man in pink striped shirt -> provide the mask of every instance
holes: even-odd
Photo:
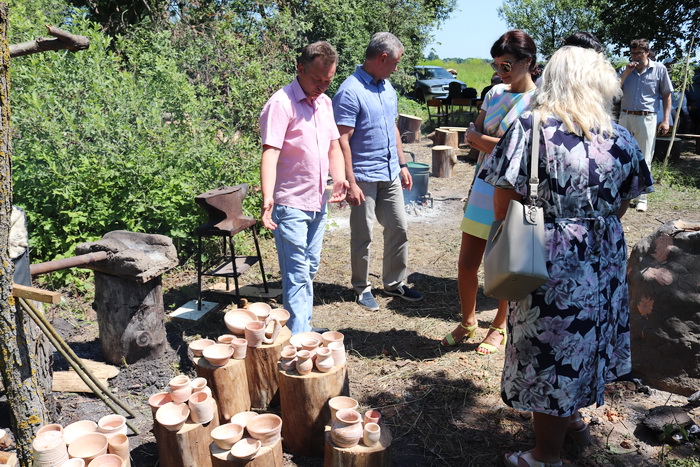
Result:
[[[275,93],[265,105],[260,116],[260,122],[263,150],[261,166],[261,180],[263,199],[262,224],[274,232],[282,278],[283,299],[285,307],[291,315],[288,325],[293,334],[310,331],[313,301],[313,279],[319,267],[322,242],[326,221],[326,207],[325,188],[329,169],[334,183],[329,202],[344,201],[348,184],[345,176],[344,159],[339,143],[339,134],[334,120],[331,99],[324,94],[334,77],[338,58],[336,51],[328,42],[320,41],[303,48],[297,64],[297,76],[294,81]]]

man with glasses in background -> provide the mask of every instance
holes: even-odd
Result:
[[[665,66],[650,59],[649,42],[645,39],[634,39],[630,45],[631,60],[620,74],[623,93],[619,123],[630,131],[637,141],[643,153],[647,164],[650,170],[654,151],[655,137],[657,132],[662,135],[667,134],[670,127],[671,95],[673,88],[669,75]],[[647,196],[643,194],[631,202],[636,206],[637,211],[644,212],[648,207]],[[657,125],[657,119],[655,109],[655,101],[660,97],[663,104],[663,120]]]

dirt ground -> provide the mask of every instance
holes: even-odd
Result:
[[[381,310],[372,313],[355,305],[349,283],[349,207],[332,207],[323,248],[321,268],[315,282],[316,302],[313,325],[344,332],[349,353],[347,364],[351,396],[359,400],[362,408],[379,408],[394,438],[392,448],[393,466],[480,466],[501,465],[501,456],[507,451],[528,449],[534,445],[530,416],[508,408],[500,399],[499,386],[503,355],[479,356],[474,351],[495,314],[496,302],[479,294],[477,309],[480,326],[475,339],[448,351],[439,345],[440,339],[455,326],[460,316],[456,280],[460,237],[459,224],[474,166],[461,157],[450,178],[428,180],[433,205],[409,207],[410,282],[426,296],[421,303],[409,303],[381,295],[381,230],[376,228],[371,275]],[[661,465],[668,459],[697,459],[695,442],[670,448],[639,423],[650,408],[667,405],[687,408],[692,419],[700,421],[700,409],[690,407],[685,397],[656,390],[632,379],[608,385],[605,406],[583,410],[584,419],[590,424],[595,444],[582,450],[567,442],[563,456],[567,464],[585,466],[634,465],[639,467]],[[166,323],[170,348],[164,358],[122,366],[120,374],[109,382],[113,391],[140,413],[133,422],[142,434],[130,436],[134,467],[158,466],[157,446],[151,431],[151,415],[145,399],[166,387],[169,379],[179,372],[194,373],[187,351],[187,342],[198,336],[215,337],[226,332],[222,312],[215,312],[194,324]],[[101,360],[95,313],[90,308],[90,298],[71,297],[67,304],[48,310],[49,317],[81,357]],[[667,221],[678,219],[699,220],[697,200],[679,191],[671,196],[652,196],[648,213],[629,212],[623,220],[629,247]],[[56,392],[61,414],[55,422],[65,424],[84,418],[96,419],[110,412],[97,398]],[[165,306],[172,309],[195,297],[196,275],[191,268],[181,268],[164,276]],[[279,287],[279,273],[274,243],[270,237],[262,241],[266,269],[274,286]],[[431,164],[430,140],[404,148],[415,153],[416,161]],[[285,454],[285,466],[322,466],[322,458],[307,458]],[[700,157],[687,153],[679,161],[697,181],[700,170]],[[255,274],[249,273],[242,278],[243,283],[256,283]],[[83,310],[84,319],[76,318],[75,309]],[[56,370],[66,366],[57,358]]]

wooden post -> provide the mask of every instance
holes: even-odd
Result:
[[[284,461],[282,443],[281,439],[271,446],[262,446],[254,458],[248,461],[238,459],[231,455],[230,450],[224,450],[218,447],[215,443],[211,443],[209,447],[211,454],[211,463],[212,467],[283,467]]]
[[[205,425],[193,423],[190,418],[178,432],[170,431],[155,421],[153,431],[158,448],[160,465],[171,467],[212,467],[211,456],[208,448],[212,440],[210,432],[219,425],[218,411],[215,406],[215,415],[211,422]]]
[[[330,426],[326,426],[325,431],[325,442],[324,467],[338,467],[342,466],[365,467],[389,467],[391,464],[391,449],[392,436],[388,428],[382,424],[380,439],[378,443],[371,447],[365,446],[361,439],[359,444],[350,448],[341,448],[334,445],[331,438],[331,431]]]
[[[248,347],[245,362],[250,400],[251,407],[255,409],[265,410],[271,405],[277,405],[279,398],[278,391],[279,389],[277,364],[283,347],[288,344],[291,337],[291,331],[285,325],[280,332],[275,343],[255,348]]]
[[[411,144],[412,143],[419,143],[421,139],[421,131],[422,119],[415,116],[404,114],[399,114],[398,122],[397,126],[403,143]]]
[[[450,178],[452,168],[456,162],[456,158],[454,154],[454,149],[450,146],[441,145],[432,147],[432,175],[439,178]]]
[[[459,142],[459,134],[458,132],[443,128],[439,128],[435,130],[434,143],[437,146],[445,145],[457,149]]]
[[[226,365],[219,367],[212,367],[204,357],[196,357],[194,360],[197,376],[207,378],[207,385],[211,388],[213,398],[217,401],[220,423],[228,423],[232,416],[240,412],[248,411],[251,407],[245,361],[241,360],[230,359]]]
[[[329,399],[336,396],[349,395],[346,364],[336,366],[326,373],[320,373],[315,370],[306,375],[302,376],[295,371],[286,372],[280,370],[279,374],[281,415],[283,420],[282,433],[285,448],[293,453],[303,455],[322,456],[324,448],[324,427],[330,418],[330,410],[327,403]]]

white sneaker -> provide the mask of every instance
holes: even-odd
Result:
[[[648,204],[646,200],[641,200],[636,203],[636,210],[639,212],[646,212],[648,207]]]

